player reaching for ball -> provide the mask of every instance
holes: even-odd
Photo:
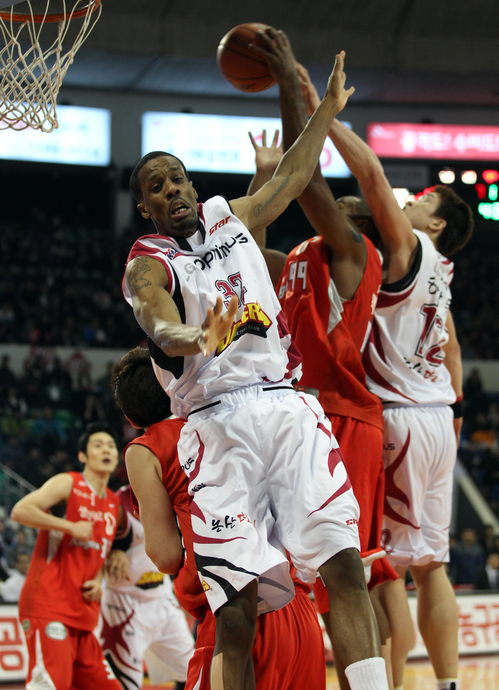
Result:
[[[318,164],[310,182],[298,201],[317,234],[293,249],[288,256],[280,278],[278,293],[293,339],[303,356],[303,374],[299,388],[316,396],[327,414],[342,451],[346,468],[360,509],[359,532],[362,558],[369,578],[368,585],[379,624],[382,644],[388,657],[389,629],[386,616],[377,597],[377,585],[389,579],[397,579],[397,575],[384,556],[381,544],[385,479],[382,457],[383,435],[383,409],[378,397],[368,391],[360,354],[370,329],[382,275],[380,255],[371,241],[363,236],[361,230],[373,224],[367,206],[360,210],[361,201],[347,197],[336,202]],[[265,53],[279,84],[284,150],[291,146],[306,124],[307,114],[294,56],[288,38],[280,31],[276,39],[267,41]],[[318,580],[314,586],[316,602],[334,646],[334,633],[329,623],[329,603],[326,589]],[[257,147],[252,138],[261,179],[269,165],[279,155],[276,147]],[[340,663],[336,663],[341,688],[348,688]]]
[[[380,643],[359,554],[358,509],[336,440],[316,398],[295,392],[291,380],[300,373],[300,363],[261,254],[251,234],[272,222],[305,188],[318,161],[328,129],[354,90],[344,88],[343,52],[338,55],[324,98],[297,141],[283,157],[272,179],[254,195],[229,202],[219,196],[197,206],[197,195],[180,160],[166,152],[152,152],[141,159],[131,175],[131,188],[144,218],[153,220],[157,234],[139,238],[129,254],[123,287],[125,296],[146,333],[157,378],[171,398],[173,413],[187,419],[178,445],[179,459],[189,481],[190,508],[198,573],[217,621],[217,638],[211,671],[212,689],[232,690],[253,687],[251,652],[255,635],[257,612],[282,607],[293,594],[284,549],[288,549],[301,580],[314,581],[318,571],[328,590],[332,625],[337,636],[336,655],[341,658],[352,690],[386,690],[388,686]],[[267,35],[274,40],[277,31],[268,28]],[[228,652],[219,655],[219,640]]]
[[[456,458],[456,442],[462,422],[462,369],[460,349],[450,309],[453,263],[446,257],[466,245],[474,231],[472,210],[451,188],[440,186],[400,209],[379,160],[370,147],[353,132],[336,120],[330,131],[331,138],[358,182],[379,231],[379,245],[383,254],[385,273],[364,358],[368,388],[382,399],[384,410],[384,461],[387,481],[383,528],[388,558],[399,574],[399,581],[383,583],[392,632],[392,661],[395,688],[402,688],[404,663],[413,641],[413,630],[404,584],[406,571],[409,567],[417,589],[418,623],[436,675],[438,690],[457,690],[459,613],[453,589],[448,579],[445,564],[449,559],[449,527],[451,515],[453,469]],[[320,102],[306,70],[300,70],[305,95],[310,111]]]

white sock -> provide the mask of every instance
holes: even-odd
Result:
[[[450,679],[437,680],[436,685],[436,690],[458,690],[458,678],[448,678]]]
[[[351,690],[389,690],[385,662],[382,657],[373,657],[356,662],[350,665],[345,669],[345,673],[349,682]]]
[[[403,686],[398,686],[393,689],[395,690],[403,690]]]

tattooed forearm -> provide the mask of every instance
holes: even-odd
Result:
[[[286,187],[290,180],[290,176],[286,176],[282,181],[278,188],[274,192],[265,203],[256,205],[253,210],[253,213],[256,218],[260,216],[261,214],[274,200],[283,190]]]
[[[146,256],[138,256],[127,269],[127,281],[131,289],[137,293],[143,287],[151,286],[151,283],[146,276],[147,273],[151,271],[151,267],[150,267]]]

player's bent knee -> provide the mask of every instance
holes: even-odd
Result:
[[[256,633],[257,620],[256,591],[257,589],[256,580],[247,587],[232,598],[217,611],[216,616],[216,626],[217,642],[219,641],[225,649],[235,646],[248,645],[251,650]]]
[[[331,558],[319,568],[320,574],[329,593],[334,593],[343,594],[348,590],[352,589],[357,591],[361,589],[367,593],[364,570],[359,551],[354,548],[349,548],[341,551]]]

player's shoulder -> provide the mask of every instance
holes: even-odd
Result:
[[[306,254],[321,255],[325,250],[326,244],[323,238],[319,234],[305,240],[295,247],[289,252],[288,257],[295,258],[298,256]]]

